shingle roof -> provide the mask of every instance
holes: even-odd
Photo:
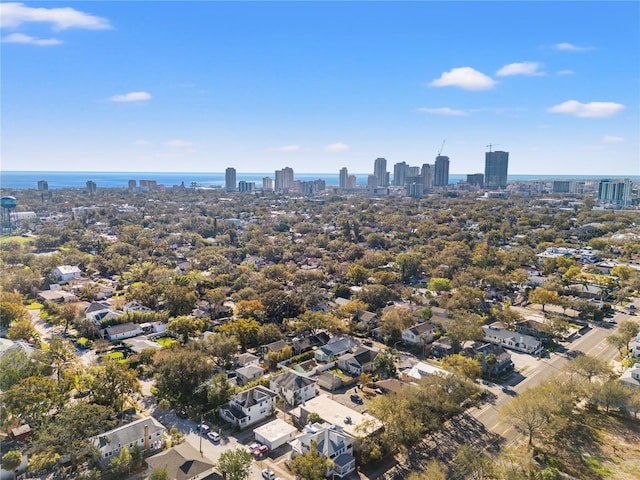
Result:
[[[312,379],[299,375],[292,371],[288,371],[271,379],[271,381],[278,385],[280,387],[284,389],[291,390],[298,390],[308,385],[315,383]]]
[[[144,437],[144,427],[149,426],[149,435],[153,436],[157,433],[166,431],[165,427],[153,417],[145,417],[120,427],[110,430],[91,439],[93,444],[99,447],[106,445],[108,443],[112,445],[128,445]]]

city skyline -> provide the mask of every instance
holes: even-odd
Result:
[[[637,6],[632,2],[253,2],[152,2],[7,2],[0,4],[2,32],[2,169],[14,171],[100,171],[219,172],[231,165],[239,172],[265,172],[289,165],[297,172],[370,172],[374,158],[385,158],[390,166],[403,162],[416,166],[433,163],[445,138],[443,156],[449,157],[451,174],[482,173],[488,144],[509,152],[509,174],[630,176],[640,174],[640,110]],[[612,23],[617,28],[593,31],[593,24]]]

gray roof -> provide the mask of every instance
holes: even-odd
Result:
[[[256,374],[261,373],[259,374],[264,374],[264,369],[258,366],[254,365],[247,365],[249,366],[242,367],[235,370],[238,375],[241,375],[245,377],[251,377]]]
[[[151,468],[166,467],[169,474],[169,478],[177,480],[189,480],[196,476],[212,470],[215,465],[201,460],[201,454],[189,445],[183,444],[179,446],[180,452],[176,448],[172,448],[146,459]]]
[[[242,392],[235,394],[233,398],[235,402],[241,405],[245,408],[247,408],[261,402],[277,396],[277,394],[265,387],[260,385]]]
[[[281,388],[294,391],[315,383],[314,380],[311,379],[298,374],[293,371],[288,371],[271,379],[271,381],[277,385]]]
[[[152,417],[146,417],[134,421],[128,424],[108,431],[102,434],[92,437],[91,442],[99,448],[107,444],[124,446],[140,440],[144,435],[144,429],[147,425],[149,429],[149,435],[155,436],[155,434],[164,432],[167,429],[158,421]]]
[[[126,323],[112,326],[105,329],[106,333],[110,336],[124,333],[140,329],[139,325],[130,322]]]

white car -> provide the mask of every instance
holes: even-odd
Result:
[[[207,437],[212,441],[215,443],[221,442],[220,441],[221,439],[220,434],[214,431],[210,431],[212,432],[207,433]]]
[[[276,479],[275,474],[272,470],[268,469],[263,469],[262,472],[262,478],[266,480],[274,480]]]

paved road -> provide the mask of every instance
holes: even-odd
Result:
[[[506,446],[512,445],[521,441],[522,437],[511,425],[501,421],[499,415],[500,410],[518,394],[528,389],[539,385],[552,377],[566,374],[563,369],[570,358],[567,354],[571,352],[579,352],[597,357],[607,362],[613,361],[617,354],[617,350],[606,341],[606,337],[615,331],[615,326],[606,325],[593,327],[570,344],[564,353],[551,353],[549,358],[540,358],[536,367],[527,369],[525,377],[516,373],[512,379],[506,383],[505,388],[498,385],[490,385],[489,390],[496,395],[495,402],[470,410],[469,413],[483,424],[490,431],[503,437]]]

